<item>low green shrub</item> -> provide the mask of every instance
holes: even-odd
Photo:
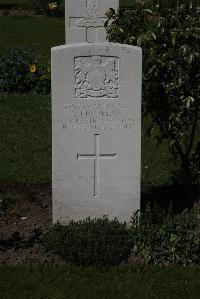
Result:
[[[191,210],[184,210],[181,214],[175,215],[170,212],[166,213],[156,210],[147,209],[143,214],[139,215],[138,212],[134,214],[132,221],[132,240],[134,244],[133,250],[133,254],[142,258],[148,263],[160,265],[180,265],[199,264],[200,260],[200,239],[198,233],[198,226],[197,211],[193,209]]]
[[[66,261],[73,264],[86,266],[87,265],[116,265],[127,260],[131,252],[131,249],[133,245],[130,238],[130,232],[125,223],[119,223],[118,220],[109,221],[105,216],[104,218],[91,220],[90,218],[83,221],[76,222],[72,221],[67,225],[61,225],[59,224],[55,225],[45,238],[45,242],[48,250],[50,250],[64,257]]]
[[[200,264],[200,241],[198,229],[198,214],[196,210],[185,210],[180,214],[176,215],[171,212],[165,212],[158,209],[153,209],[147,208],[142,214],[138,211],[133,215],[131,225],[127,226],[127,223],[119,223],[116,219],[110,222],[107,218],[91,220],[90,218],[83,221],[76,222],[72,221],[66,225],[57,224],[50,230],[45,239],[46,248],[51,251],[64,257],[66,261],[73,264],[85,266],[88,265],[114,265],[127,261],[130,256],[138,257],[148,264],[163,265],[179,265]]]
[[[13,93],[26,93],[33,92],[31,93],[49,94],[51,89],[50,70],[50,65],[46,66],[42,65],[39,61],[42,60],[41,57],[36,57],[33,50],[25,47],[19,47],[17,48],[7,49],[1,50],[0,57],[0,92]]]

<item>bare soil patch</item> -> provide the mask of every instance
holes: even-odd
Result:
[[[0,264],[10,264],[12,265],[28,263],[64,263],[64,260],[60,257],[52,253],[46,251],[44,244],[43,238],[46,233],[52,224],[52,215],[51,217],[52,202],[51,185],[8,185],[0,185],[0,193],[6,193],[11,201],[11,206],[7,212],[6,215],[0,216]]]

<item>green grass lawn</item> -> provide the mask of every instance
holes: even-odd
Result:
[[[104,299],[137,299],[135,298],[148,299],[155,298],[160,299],[164,298],[185,299],[200,299],[200,267],[173,267],[159,268],[155,267],[151,268],[129,267],[125,266],[101,268],[81,268],[58,266],[37,266],[27,267],[29,266],[10,267],[0,266],[0,298],[5,299],[72,299]]]
[[[37,52],[43,52],[47,59],[50,59],[50,48],[54,46],[61,45],[65,43],[64,23],[64,18],[58,18],[36,17],[35,18],[29,17],[12,17],[2,16],[0,19],[0,28],[3,28],[0,33],[1,47],[12,47],[25,45],[30,47],[34,45]]]
[[[19,5],[30,4],[31,2],[31,0],[0,0],[0,6],[1,4],[5,4],[8,5],[6,4],[11,5],[17,5],[21,6]]]
[[[0,181],[11,182],[50,182],[51,178],[51,112],[50,97],[40,96],[10,96],[0,101],[0,108],[1,112],[0,117],[1,126],[0,131],[1,138],[0,147]]]
[[[0,181],[9,182],[51,182],[51,103],[50,96],[11,95],[0,99],[0,124],[1,122],[0,131],[1,140],[0,145]],[[146,138],[144,133],[142,136],[142,184],[169,184],[173,165],[170,159],[166,143],[159,148],[157,148],[155,140],[151,138]],[[143,133],[148,124],[148,120],[143,118]]]

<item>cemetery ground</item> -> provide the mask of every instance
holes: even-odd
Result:
[[[7,196],[7,201],[0,219],[0,298],[54,298],[132,298],[134,293],[134,298],[200,298],[199,280],[200,276],[200,270],[198,266],[182,267],[158,267],[143,265],[142,261],[137,261],[116,267],[93,267],[85,268],[63,265],[64,261],[61,257],[46,251],[42,243],[42,238],[51,226],[51,133],[51,101],[50,96],[26,95],[15,94],[17,95],[1,95],[0,100],[0,134],[1,138],[0,147],[0,196],[2,201]],[[167,204],[173,199],[179,202],[183,201],[184,190],[173,191],[169,186],[173,180],[173,175],[177,169],[173,163],[168,149],[167,142],[158,147],[156,140],[145,136],[145,130],[148,125],[149,121],[146,117],[143,121],[142,150],[142,192],[143,199],[155,198],[166,200]],[[8,17],[2,16],[0,20],[0,27],[4,29],[0,34],[2,44],[6,47],[35,44],[38,52],[43,51],[47,62],[50,57],[50,47],[64,43],[64,20],[55,18],[30,18]],[[41,266],[34,265],[28,266],[32,264],[42,263]]]
[[[24,262],[31,258],[35,261],[44,261],[43,251],[37,248],[38,239],[40,241],[41,236],[51,225],[51,136],[51,101],[50,96],[26,95],[17,95],[6,95],[2,96],[0,102],[1,112],[1,126],[0,131],[1,137],[0,154],[2,162],[0,168],[0,187],[1,195],[6,194],[8,197],[8,205],[6,214],[0,218],[1,227],[0,230],[4,240],[7,240],[5,246],[8,250],[0,254],[0,259],[7,263]],[[156,141],[146,137],[143,134],[142,145],[143,150],[142,161],[142,171],[143,197],[148,199],[151,189],[151,185],[163,186],[169,183],[173,164],[169,162],[170,158],[166,145],[162,145],[158,150]],[[26,242],[24,256],[19,245],[19,240],[15,240],[14,236],[20,232],[21,241]],[[34,255],[30,249],[36,242],[36,250]],[[143,123],[144,131],[148,123],[148,118]],[[16,250],[11,250],[14,244]]]
[[[1,267],[0,272],[1,298],[5,299],[21,299],[34,298],[41,299],[46,298],[50,299],[75,298],[79,299],[92,298],[124,299],[133,298],[171,298],[175,299],[180,298],[182,299],[187,298],[195,299],[199,298],[200,292],[199,284],[200,274],[199,268],[188,267],[184,268],[178,268],[170,267],[166,268],[150,267],[146,268],[138,267],[126,267],[128,266],[96,268],[96,267],[83,268],[56,266],[35,266],[31,267],[27,266],[21,266],[13,268],[7,267]]]

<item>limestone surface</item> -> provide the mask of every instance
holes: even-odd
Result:
[[[117,10],[119,7],[119,0],[65,0],[65,21],[66,43],[91,42],[102,42],[106,41],[106,31],[104,27],[104,22],[105,24],[106,18],[105,13],[111,8]]]
[[[64,223],[71,219],[76,220],[85,219],[86,217],[97,218],[106,215],[111,219],[116,217],[121,221],[130,221],[132,212],[140,208],[140,179],[141,157],[141,99],[142,55],[140,48],[121,44],[103,43],[78,43],[52,48],[52,120],[53,148],[52,152],[53,178],[53,221]]]

